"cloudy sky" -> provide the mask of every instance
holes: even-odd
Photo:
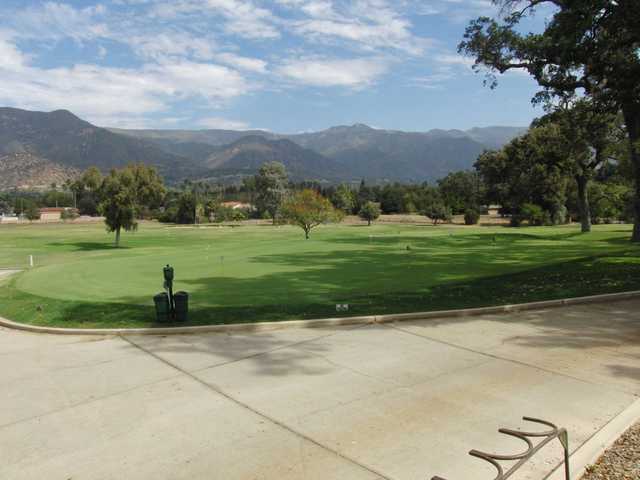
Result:
[[[482,76],[471,71],[471,61],[456,54],[456,47],[470,18],[496,13],[489,0],[104,0],[41,1],[37,0],[1,0],[0,5],[0,105],[39,110],[67,109],[98,125],[138,128],[262,128],[280,132],[310,131],[343,124],[364,123],[381,128],[419,131],[434,128],[469,128],[475,126],[504,125],[524,126],[541,113],[529,104],[536,85],[523,73],[509,73],[501,78],[499,88],[493,91],[483,86]],[[527,28],[536,29],[545,21],[541,13]]]

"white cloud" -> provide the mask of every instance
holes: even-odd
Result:
[[[31,109],[51,109],[66,108],[93,121],[119,116],[125,119],[138,119],[150,113],[167,110],[173,102],[197,97],[210,106],[215,107],[232,98],[245,94],[252,88],[240,73],[230,68],[215,64],[168,60],[160,63],[146,64],[139,68],[118,68],[84,64],[71,67],[39,68],[30,65],[11,42],[0,38],[0,53],[11,60],[0,64],[0,103]]]
[[[10,19],[15,35],[22,37],[38,39],[53,39],[70,38],[79,41],[104,37],[109,34],[109,29],[105,23],[99,19],[108,11],[101,5],[79,9],[67,4],[49,1],[40,6],[33,6],[15,12]]]
[[[291,23],[294,33],[317,42],[328,42],[332,40],[349,41],[348,46],[369,50],[380,49],[396,49],[412,55],[419,55],[432,44],[432,40],[414,35],[411,30],[412,25],[408,17],[392,7],[403,3],[392,4],[384,0],[359,0],[347,2],[334,2],[322,0],[278,0],[281,4],[293,9],[304,17]]]
[[[222,17],[225,21],[223,27],[225,31],[242,37],[255,39],[264,38],[279,38],[280,33],[276,25],[278,21],[274,15],[268,9],[259,7],[251,1],[241,0],[164,0],[156,3],[151,12],[155,16],[172,19],[182,16],[201,18],[211,15]]]
[[[190,56],[196,59],[205,60],[213,59],[214,41],[210,39],[195,36],[186,32],[157,32],[154,34],[148,31],[144,34],[129,36],[119,36],[120,40],[126,43],[140,56],[147,59],[159,59],[173,56],[182,57],[186,57]]]
[[[0,58],[2,61],[0,64],[0,68],[10,69],[14,71],[20,71],[24,67],[25,61],[25,57],[9,39],[9,35],[0,33]]]
[[[385,62],[374,59],[352,59],[348,60],[338,59],[323,60],[313,59],[291,60],[277,69],[280,74],[302,84],[321,87],[339,86],[357,88],[371,84],[378,77],[386,72],[387,66]]]
[[[435,56],[435,61],[441,64],[448,65],[453,65],[471,68],[474,64],[474,60],[473,58],[460,55],[456,54],[440,54]]]
[[[247,123],[241,121],[231,120],[219,117],[209,117],[198,120],[197,125],[204,128],[209,129],[215,129],[238,130],[246,130],[251,126]]]
[[[429,89],[443,89],[445,83],[453,78],[455,76],[453,74],[446,72],[441,72],[414,78],[410,79],[410,85],[422,88]]]
[[[267,62],[260,59],[246,57],[230,53],[215,54],[215,59],[219,62],[232,67],[239,69],[257,73],[266,73]]]

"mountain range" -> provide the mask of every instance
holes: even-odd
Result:
[[[481,151],[500,147],[527,129],[519,127],[492,127],[467,130],[433,130],[426,132],[409,132],[377,129],[361,124],[333,127],[322,131],[287,135],[260,130],[130,130],[98,127],[77,117],[69,111],[36,112],[10,108],[0,108],[0,189],[38,187],[74,176],[79,171],[93,165],[104,171],[133,162],[140,162],[155,166],[170,184],[186,179],[209,179],[230,183],[255,173],[263,162],[275,160],[285,164],[292,180],[310,180],[333,183],[358,181],[363,178],[372,183],[395,181],[406,182],[434,181],[452,171],[470,168]]]

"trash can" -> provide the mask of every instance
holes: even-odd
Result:
[[[176,321],[181,322],[186,322],[188,317],[188,300],[189,296],[187,292],[179,291],[174,294],[175,316]]]
[[[170,319],[170,308],[169,299],[166,291],[158,294],[153,297],[155,306],[156,316],[156,322],[168,322]]]

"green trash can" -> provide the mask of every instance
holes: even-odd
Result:
[[[179,291],[174,294],[175,316],[176,321],[181,322],[186,322],[188,317],[188,300],[189,296],[187,292]]]
[[[163,292],[158,294],[153,297],[155,306],[156,316],[156,321],[161,323],[162,322],[168,322],[170,319],[170,310],[169,298],[166,292]]]

